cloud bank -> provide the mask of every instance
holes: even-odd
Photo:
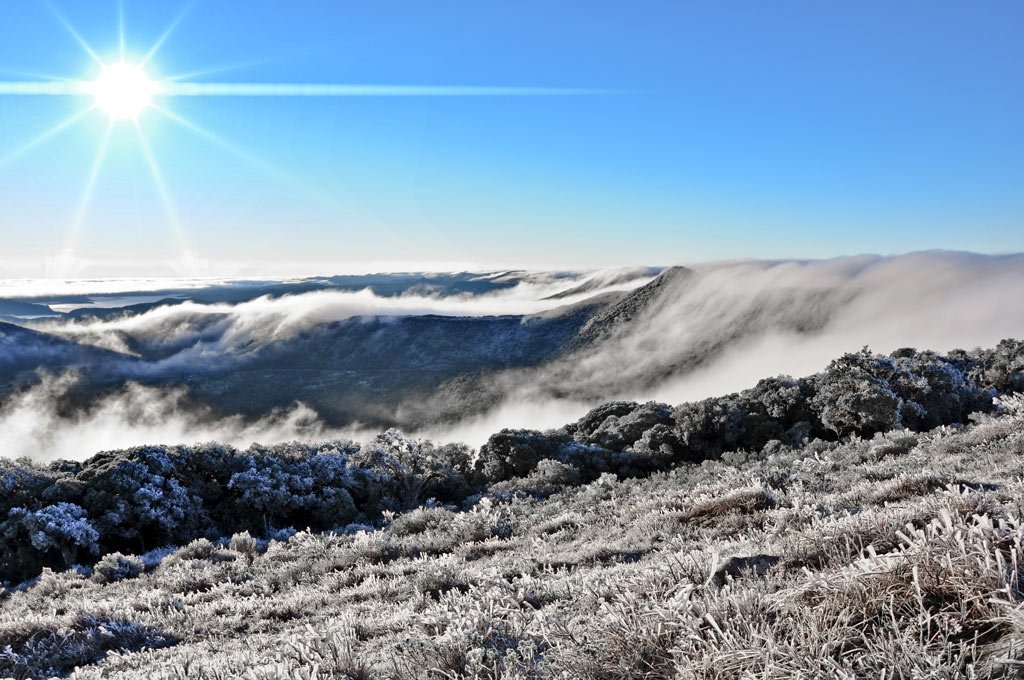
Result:
[[[1024,338],[1024,255],[992,256],[953,252],[927,252],[894,257],[866,256],[813,261],[749,261],[706,264],[669,278],[662,290],[634,319],[612,329],[609,337],[593,348],[541,369],[512,372],[501,376],[498,390],[508,397],[491,413],[453,427],[451,433],[470,435],[479,444],[480,434],[507,426],[527,427],[550,426],[549,413],[565,422],[584,413],[588,407],[610,399],[655,400],[675,404],[738,391],[754,385],[761,378],[783,374],[800,377],[822,370],[832,359],[865,346],[886,353],[905,346],[946,352],[955,348],[992,347],[1004,338]]]
[[[171,353],[176,364],[242,357],[275,343],[288,340],[319,325],[357,317],[434,315],[467,316],[527,315],[549,311],[566,304],[572,304],[596,293],[630,290],[651,280],[654,275],[645,270],[629,276],[614,276],[605,270],[573,278],[545,274],[516,275],[517,284],[509,288],[481,295],[409,294],[391,297],[378,295],[369,289],[354,292],[325,290],[276,297],[266,296],[242,303],[203,304],[190,301],[156,308],[145,313],[106,320],[38,322],[32,326],[53,335],[129,355],[138,354],[131,346],[138,343],[164,354]],[[569,291],[582,284],[590,284],[584,292],[554,299],[550,297]],[[498,273],[488,277],[499,281],[504,274]]]
[[[609,319],[599,342],[539,368],[504,371],[484,381],[498,405],[485,414],[470,413],[453,424],[423,427],[417,434],[478,445],[502,427],[548,428],[573,420],[593,405],[610,399],[657,400],[675,404],[743,389],[770,375],[802,376],[821,370],[833,358],[866,345],[885,353],[904,346],[941,351],[992,345],[1007,337],[1024,338],[1024,255],[989,256],[966,253],[928,252],[895,257],[865,256],[812,261],[745,261],[698,265],[674,275],[626,321]],[[629,291],[650,279],[642,276],[622,283],[604,271],[595,287],[575,296],[551,298],[581,285],[581,280],[538,275],[509,289],[484,295],[379,297],[370,292],[323,291],[274,298],[266,297],[235,305],[186,303],[116,320],[46,324],[47,332],[130,354],[140,341],[184,367],[241,357],[324,324],[358,316],[438,314],[460,316],[540,314],[609,290]],[[81,458],[101,449],[145,443],[175,443],[217,440],[235,444],[360,436],[358,429],[345,431],[326,428],[311,409],[299,405],[252,422],[184,408],[184,391],[164,391],[134,385],[93,405],[88,417],[68,420],[55,406],[68,379],[51,379],[11,401],[0,413],[6,455]]]
[[[82,460],[98,452],[151,444],[194,444],[206,442],[218,442],[244,448],[254,443],[271,444],[297,440],[320,441],[339,439],[365,439],[370,435],[358,428],[332,429],[325,426],[313,410],[300,404],[288,409],[274,411],[255,421],[248,421],[240,416],[218,417],[210,409],[198,407],[189,401],[185,389],[161,389],[130,383],[123,390],[101,397],[83,411],[61,409],[62,402],[79,379],[71,372],[45,377],[41,383],[16,395],[0,408],[0,430],[3,434],[0,456],[12,458],[26,457],[45,462],[59,459]]]

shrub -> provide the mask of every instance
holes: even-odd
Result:
[[[865,436],[901,427],[904,401],[893,389],[886,377],[894,372],[895,367],[889,359],[873,355],[865,349],[858,353],[848,354],[831,362],[825,372],[815,377],[816,392],[811,401],[822,424],[839,436],[854,433]]]
[[[574,430],[576,440],[589,444],[594,444],[610,450],[622,450],[631,446],[648,432],[657,426],[667,427],[673,423],[671,406],[651,401],[642,405],[634,403],[614,402],[613,404],[593,410],[580,420]],[[664,445],[672,449],[676,441],[665,438]]]
[[[65,568],[77,562],[81,556],[96,554],[98,550],[99,533],[82,507],[69,503],[58,503],[33,511],[23,508],[14,508],[10,510],[5,521],[0,524],[0,576],[20,579],[29,578],[45,566]]]
[[[490,482],[496,482],[515,477],[525,476],[531,472],[540,460],[553,457],[561,445],[567,441],[567,437],[558,435],[550,436],[538,431],[504,429],[492,436],[481,448],[477,466],[485,479]]]
[[[108,452],[99,454],[86,463],[78,477],[88,485],[82,503],[95,520],[106,545],[142,549],[148,546],[179,542],[208,529],[211,523],[201,498],[186,486],[189,480],[179,473],[180,457],[189,455],[187,451],[157,447],[140,447],[122,452]]]
[[[546,497],[580,484],[583,478],[579,470],[572,466],[556,460],[544,459],[538,462],[535,470],[525,477],[510,479],[492,486],[492,491],[497,493],[504,492],[519,492],[540,497]]]
[[[259,553],[259,544],[256,539],[252,537],[248,531],[234,534],[230,539],[228,545],[229,549],[240,554],[244,557],[251,563]]]
[[[145,566],[142,560],[135,556],[127,556],[120,553],[112,553],[105,556],[95,565],[92,577],[94,581],[101,583],[111,583],[130,578],[134,578],[143,573]]]

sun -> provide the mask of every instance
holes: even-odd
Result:
[[[94,96],[96,107],[105,112],[113,121],[128,120],[134,121],[147,108],[152,105],[152,97],[160,91],[158,83],[149,78],[142,66],[121,61],[105,66],[96,80],[88,84],[88,91]]]

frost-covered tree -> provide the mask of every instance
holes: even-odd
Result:
[[[533,430],[504,429],[490,437],[480,450],[477,463],[478,469],[487,481],[496,482],[515,477],[522,477],[528,475],[542,459],[554,457],[562,444],[568,441],[567,436],[552,436]]]
[[[34,510],[18,507],[10,510],[5,521],[0,524],[0,575],[27,577],[42,566],[67,567],[78,562],[81,557],[98,554],[100,534],[84,509],[77,505],[61,502]]]
[[[612,402],[611,408],[601,407],[593,410],[577,423],[574,431],[575,439],[588,444],[594,444],[610,450],[622,450],[630,447],[656,426],[670,426],[672,422],[672,407],[658,402],[650,402],[643,404],[627,402]],[[672,447],[673,443],[663,438],[662,444]]]
[[[865,348],[859,352],[847,354],[831,362],[826,370],[815,377],[815,394],[810,401],[822,424],[839,436],[854,433],[862,435],[869,435],[903,426],[904,401],[894,390],[888,379],[896,370],[894,362],[888,358],[873,354]]]
[[[235,529],[251,529],[262,532],[274,527],[294,525],[323,529],[348,524],[356,515],[356,506],[348,489],[355,483],[348,455],[334,450],[314,454],[307,458],[287,458],[272,454],[249,456],[246,469],[233,474],[226,486],[236,510],[234,514],[238,523]]]
[[[474,475],[472,450],[462,445],[437,446],[429,441],[408,438],[395,429],[389,429],[362,447],[354,456],[357,483],[353,491],[354,497],[368,515],[386,510],[399,511],[415,508],[430,499],[445,503],[459,503],[472,492],[473,487],[469,479]]]
[[[211,524],[201,498],[188,485],[188,477],[181,474],[181,457],[189,455],[187,451],[170,451],[161,447],[140,447],[123,452],[98,454],[85,465],[78,478],[87,484],[82,503],[94,518],[105,540],[119,546],[144,547],[179,541],[194,533],[211,529]]]

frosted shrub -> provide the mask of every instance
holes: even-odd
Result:
[[[293,461],[270,455],[251,457],[248,469],[233,474],[227,484],[240,510],[244,508],[249,513],[238,516],[242,525],[258,531],[266,531],[269,526],[296,524],[328,528],[345,525],[353,519],[356,513],[355,505],[347,487],[354,483],[347,466],[348,457],[339,455],[317,455],[307,460]]]
[[[839,435],[854,433],[865,435],[901,427],[904,402],[882,375],[893,372],[894,367],[889,359],[872,355],[866,349],[859,353],[846,355],[832,362],[824,373],[818,376],[816,382],[817,391],[812,401],[824,426]]]
[[[134,578],[143,573],[145,566],[140,557],[124,555],[120,553],[112,553],[105,556],[95,565],[92,579],[99,583],[111,583],[130,578]]]
[[[99,533],[83,508],[75,504],[62,502],[33,511],[23,508],[14,508],[10,510],[5,521],[0,524],[0,577],[7,574],[26,579],[43,566],[67,567],[79,561],[80,556],[97,554]]]
[[[508,491],[525,493],[530,495],[546,497],[580,484],[582,477],[577,469],[565,463],[550,459],[545,459],[538,462],[534,471],[526,477],[516,478],[495,485],[491,488],[496,492]]]
[[[477,465],[484,478],[492,483],[510,478],[526,476],[534,469],[540,460],[553,457],[563,442],[535,430],[520,430],[504,429],[492,436],[481,448]]]
[[[201,499],[181,482],[177,459],[167,450],[155,447],[142,447],[122,452],[99,454],[86,464],[78,477],[88,485],[82,503],[96,519],[97,524],[105,540],[118,539],[130,545],[158,544],[180,541],[201,526],[210,524]]]
[[[259,552],[259,543],[247,532],[237,533],[232,536],[228,545],[229,549],[240,554],[251,563]]]

